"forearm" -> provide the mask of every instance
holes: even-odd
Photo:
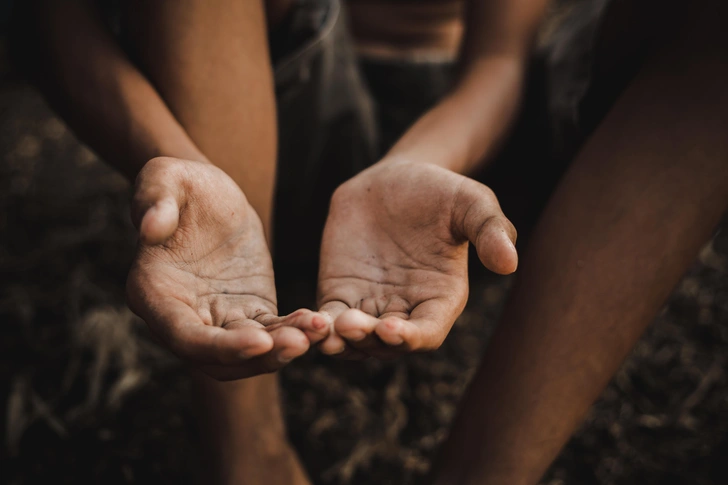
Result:
[[[452,92],[418,121],[391,150],[388,156],[435,164],[465,174],[473,172],[485,162],[506,135],[517,113],[529,55],[536,31],[547,4],[546,0],[530,0],[508,1],[499,0],[477,1],[468,2],[466,30],[461,51],[458,81]]]
[[[101,22],[92,5],[81,0],[69,2],[38,0],[19,8],[15,43],[25,48],[16,56],[55,109],[60,113],[76,133],[105,159],[132,179],[150,158],[163,156],[211,162],[223,169],[240,186],[266,227],[270,226],[275,169],[275,106],[272,77],[265,38],[265,20],[260,2],[234,2],[235,8],[215,8],[216,4],[200,2],[129,2],[128,31],[144,68],[144,73],[130,61]]]
[[[266,36],[266,24],[262,0],[226,1],[189,0],[169,2],[131,1],[127,3],[130,38],[144,72],[152,81],[186,131],[210,160],[222,169],[237,182],[266,225],[270,222],[276,163],[276,130],[274,86]]]
[[[465,76],[457,88],[423,116],[407,131],[387,154],[385,159],[405,159],[410,161],[434,164],[466,175],[475,172],[493,150],[506,135],[515,116],[520,98],[525,68],[521,59],[505,58],[482,59],[470,75]]]
[[[15,21],[16,31],[13,36],[15,54],[30,77],[78,136],[105,159],[132,180],[149,159],[162,155],[203,161],[203,156],[145,77],[132,65],[104,27],[92,8],[83,2],[36,1],[26,4],[17,11]]]

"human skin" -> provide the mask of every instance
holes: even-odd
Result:
[[[724,134],[728,121],[728,100],[724,88],[728,78],[728,38],[725,34],[726,7],[709,0],[692,5],[681,34],[650,59],[576,158],[549,203],[534,234],[500,324],[466,396],[432,478],[433,484],[502,484],[527,485],[536,484],[649,323],[728,208],[728,143]]]
[[[467,69],[462,81],[453,95],[449,97],[440,105],[422,119],[403,139],[395,148],[389,157],[376,170],[381,174],[385,174],[392,169],[396,169],[406,164],[408,169],[408,173],[414,176],[419,175],[423,177],[427,177],[427,172],[431,172],[430,167],[424,166],[418,170],[417,165],[421,163],[436,165],[449,168],[456,171],[467,172],[483,155],[488,153],[491,147],[495,145],[505,131],[504,127],[508,123],[503,123],[503,119],[507,119],[517,103],[517,95],[512,95],[512,84],[504,81],[498,82],[503,79],[509,79],[508,74],[512,75],[511,80],[520,80],[522,75],[522,62],[521,57],[524,48],[504,48],[488,49],[485,53],[474,65],[469,72]],[[529,368],[524,372],[520,372],[524,368],[520,368],[519,372],[512,372],[513,379],[509,381],[513,387],[510,394],[506,391],[503,398],[493,399],[493,390],[503,389],[503,379],[495,379],[495,384],[491,374],[486,371],[482,371],[480,375],[486,374],[486,377],[479,378],[476,382],[478,391],[473,398],[473,393],[467,402],[475,402],[469,406],[479,411],[484,401],[495,407],[495,411],[501,411],[501,413],[493,412],[493,419],[501,419],[504,423],[502,429],[498,430],[496,427],[488,427],[489,423],[492,426],[493,423],[486,422],[472,421],[473,412],[467,412],[468,408],[468,404],[466,404],[465,411],[455,429],[451,443],[446,450],[454,450],[448,452],[443,460],[443,465],[439,476],[443,483],[449,483],[453,480],[458,480],[464,483],[483,483],[486,478],[490,479],[490,483],[494,483],[499,480],[503,480],[510,479],[512,483],[519,483],[520,480],[531,480],[538,472],[540,466],[542,469],[544,463],[550,461],[549,456],[554,453],[554,449],[558,450],[559,444],[559,440],[565,433],[568,437],[569,429],[569,425],[573,425],[574,420],[578,421],[578,412],[571,411],[567,411],[565,421],[554,424],[552,429],[559,429],[557,435],[550,435],[545,442],[535,443],[526,443],[514,442],[514,436],[518,437],[532,432],[531,428],[527,429],[528,433],[524,433],[518,426],[521,421],[513,419],[502,419],[512,408],[508,407],[508,403],[518,402],[519,392],[525,392],[535,388],[529,386],[533,384],[535,379],[533,372],[528,372]],[[259,395],[265,395],[268,401],[257,401],[253,402],[247,401],[250,406],[245,408],[235,408],[238,401],[224,397],[220,397],[220,399],[211,399],[217,407],[224,411],[214,416],[208,414],[209,421],[215,423],[215,426],[210,426],[209,429],[227,430],[226,426],[232,429],[225,438],[232,441],[226,444],[232,444],[228,451],[230,453],[241,462],[248,463],[246,479],[251,473],[251,464],[254,464],[255,452],[241,453],[235,453],[242,448],[237,447],[240,443],[243,448],[246,443],[254,442],[259,433],[260,427],[244,426],[239,428],[243,430],[250,431],[249,435],[239,431],[237,425],[242,421],[234,418],[235,413],[243,409],[249,410],[253,413],[260,412],[262,407],[266,408],[270,407],[270,399],[274,398],[274,394],[269,394],[261,393]],[[513,446],[505,447],[513,453],[522,453],[509,462],[507,458],[501,461],[493,461],[497,459],[495,458],[488,463],[485,459],[483,468],[471,469],[459,465],[463,464],[457,460],[465,459],[469,456],[467,452],[480,452],[488,449],[487,444],[482,444],[482,437],[484,433],[488,436],[499,436],[503,438],[500,442],[514,443]],[[619,352],[613,352],[614,348],[607,347],[603,354],[597,353],[606,363],[601,367],[597,366],[596,375],[604,379],[608,379],[608,375],[610,371],[609,363],[621,360]],[[366,184],[360,184],[360,188],[355,184],[351,184],[347,187],[355,186],[356,190],[352,189],[348,195],[346,190],[342,190],[343,194],[339,193],[336,200],[338,205],[343,207],[342,212],[347,210],[346,206],[352,201],[362,200],[358,198],[363,195],[364,191],[361,187],[366,187]],[[512,360],[523,362],[524,356],[529,356],[528,352],[524,352],[524,344],[521,340],[511,337],[510,340],[503,337],[497,337],[507,345],[511,345],[510,349],[515,351],[514,355],[518,357]],[[564,323],[563,312],[556,317],[550,317],[552,322],[549,328],[555,332],[555,335],[563,335],[566,327],[570,331],[574,329],[575,324],[571,321]],[[200,159],[195,152],[199,151],[196,145],[202,146],[202,141],[195,140],[197,144],[187,144],[180,139],[179,144],[175,143],[174,146],[184,147],[185,154],[176,155],[179,157],[194,160]],[[702,195],[707,198],[704,204],[700,206],[704,209],[698,216],[700,220],[707,220],[715,213],[708,210],[716,204],[715,199],[707,195],[716,193],[708,190],[697,195]],[[183,126],[186,131],[188,126],[176,120],[179,126],[175,128],[173,123],[164,122],[159,124],[153,123],[143,129],[139,129],[136,133],[148,133],[148,129],[154,131],[160,126],[164,126],[172,132]],[[549,366],[545,366],[539,365],[539,371],[541,366],[549,369],[550,375],[553,376],[555,371],[564,371],[558,367],[558,361],[550,358],[555,350],[549,346],[549,354],[544,357],[544,361],[555,365]],[[635,334],[639,334],[634,328],[639,330],[638,325],[633,323],[634,325],[629,326],[629,330],[625,330],[625,337],[618,341],[624,346],[629,347],[630,339],[636,338]],[[519,468],[527,468],[529,476],[525,479],[521,476],[515,476],[514,466],[504,468],[501,464],[516,463],[518,458],[524,458],[528,461],[518,461]],[[537,314],[538,318],[532,316],[521,323],[522,330],[532,332],[537,323],[541,325],[541,316]],[[336,319],[337,329],[346,330],[342,325],[347,325],[352,326],[350,316],[355,315],[360,315],[355,312],[349,311],[342,312],[340,316],[344,316],[348,318]],[[593,391],[596,386],[587,388],[585,393],[580,398],[575,400],[574,406],[586,406],[585,401],[590,402],[589,397],[597,391]],[[459,435],[457,430],[471,426],[475,423],[480,431],[477,436]],[[482,86],[484,85],[485,81],[489,81],[492,88],[491,92],[499,93],[498,88],[505,90],[500,93],[511,93],[511,95],[506,96],[500,95],[489,95],[483,94]],[[495,362],[499,365],[503,365],[503,361],[508,361],[508,359],[502,359],[504,355],[510,359],[512,354],[505,354],[501,353],[501,359],[489,359],[484,363],[485,369],[492,368],[493,364],[488,362]],[[673,249],[677,248],[677,253],[681,255],[683,249],[688,253],[691,247],[690,244],[694,246],[698,244],[691,240],[684,246],[679,243],[667,249]],[[374,354],[380,351],[362,347],[362,342],[354,339],[350,339],[349,344],[352,348],[356,348],[357,344],[362,348],[358,351],[366,351]],[[530,277],[535,281],[532,285],[545,291],[545,284],[549,283],[542,275],[540,278]],[[453,236],[453,241],[463,241],[464,238],[469,239],[465,234],[464,229],[460,234],[455,229],[449,234]],[[693,119],[693,115],[703,113],[706,110],[697,110],[693,112],[688,108],[682,105],[683,112],[689,119]],[[362,323],[362,329],[368,331],[369,335],[376,331],[377,325],[371,325],[371,320]],[[379,204],[371,204],[374,209],[367,209],[362,212],[371,213],[379,212],[387,208]],[[708,231],[702,225],[694,231],[693,236],[697,239],[701,234],[704,238]],[[535,412],[534,408],[526,407],[520,411],[519,419]],[[508,233],[507,227],[505,223],[501,229],[492,233],[495,238]],[[558,291],[554,290],[553,296],[550,292],[549,297],[555,296],[556,301],[563,301],[564,296],[559,300],[558,294],[564,295],[566,291],[562,289]],[[454,253],[461,252],[464,242],[452,243]],[[447,334],[447,327],[443,330],[438,329],[438,337],[430,341],[436,342]],[[406,352],[416,347],[411,339],[404,347],[400,348]],[[449,315],[455,315],[459,312],[458,305],[450,305]],[[156,148],[150,152],[154,155],[158,155],[168,153],[168,149],[161,150]],[[693,173],[688,174],[683,172],[677,171],[680,177],[685,177],[680,180],[686,180],[690,177],[695,177]],[[504,250],[504,255],[511,254],[506,241],[501,238]],[[268,442],[272,443],[271,448],[279,448],[280,444],[275,437]],[[462,474],[456,476],[451,474],[453,469],[468,470]],[[715,170],[715,166],[705,162],[702,166],[706,172],[711,168]],[[529,350],[533,347],[539,347],[530,339],[525,339],[532,347],[525,347],[525,350]],[[370,171],[362,176],[359,181],[366,180],[366,177],[371,177],[372,172]],[[496,264],[495,269],[499,268],[497,261],[509,260],[508,258],[496,257]],[[535,261],[542,261],[547,258],[543,256],[533,256]],[[432,176],[431,180],[439,180],[443,178],[435,171],[436,176]],[[458,281],[462,281],[464,276],[462,272],[456,274]],[[702,179],[691,179],[698,180],[703,188],[708,187],[700,181],[703,181],[709,177],[705,177]],[[336,256],[336,252],[327,251],[328,257],[333,260],[332,255]],[[681,222],[685,226],[685,222],[682,218],[675,222],[677,228]],[[633,149],[633,146],[628,146],[624,148],[625,154]],[[719,178],[716,182],[715,177],[711,177],[710,183],[721,183]],[[214,391],[209,391],[205,396],[215,397]],[[574,339],[570,340],[566,339],[566,343],[571,342],[572,347],[566,349],[573,350],[573,345]],[[252,379],[243,382],[250,385],[257,380]],[[374,177],[371,182],[381,182],[384,180]],[[491,216],[482,217],[483,221],[493,220]],[[568,234],[567,229],[571,228],[573,224],[561,228]],[[202,133],[197,136],[204,137],[204,127],[199,127]],[[715,135],[717,130],[713,130],[707,129],[707,132]],[[515,295],[524,294],[524,290],[517,290]],[[705,92],[716,94],[715,86],[713,86],[713,91],[709,90]],[[570,366],[565,375],[573,377],[574,373],[569,373]],[[682,86],[683,88],[688,87],[695,88],[694,85],[687,84]],[[270,419],[270,414],[264,417],[260,417],[261,420]],[[540,299],[536,298],[537,302],[543,300],[549,300],[545,296]],[[709,147],[712,140],[703,140]],[[160,138],[164,140],[169,140],[168,134]],[[678,138],[678,140],[695,140],[692,138]],[[617,227],[617,229],[629,229],[632,227],[628,225],[623,228]],[[375,242],[377,248],[386,246]],[[485,109],[472,109],[473,106],[479,106]],[[194,123],[194,118],[199,113],[195,113],[190,121]],[[695,133],[689,132],[690,135],[700,135],[705,133]],[[665,201],[659,197],[656,197],[652,202],[660,200]],[[152,157],[141,157],[138,159],[147,160]],[[480,389],[488,389],[490,392],[480,392]],[[551,412],[550,417],[557,413],[553,413],[554,408],[550,408]],[[497,213],[490,213],[496,216],[499,221],[501,220]],[[463,119],[462,113],[468,113],[469,115]],[[561,261],[570,260],[568,257],[564,256]],[[508,38],[507,33],[502,33],[503,38]],[[164,110],[155,111],[151,110],[155,113],[163,113]],[[145,203],[149,207],[156,207],[156,205]],[[336,237],[326,239],[336,242]],[[277,418],[273,417],[273,423],[278,423]],[[493,456],[498,457],[503,458],[503,455],[494,454]],[[614,181],[615,187],[623,187]],[[196,15],[195,20],[205,17]],[[473,237],[476,243],[478,239],[477,234]],[[164,100],[172,106],[173,101]],[[688,212],[687,216],[693,216],[696,214]],[[225,391],[221,391],[221,396],[227,395]],[[659,113],[663,118],[668,118],[663,113]],[[594,383],[599,384],[599,379],[594,379]],[[682,196],[685,196],[685,191],[678,193]],[[530,466],[520,466],[524,463],[528,463]],[[712,76],[720,73],[709,72]],[[492,261],[488,258],[484,258],[485,262]],[[247,402],[244,400],[240,400],[241,405]],[[172,111],[177,115],[177,111],[172,107]],[[174,148],[170,153],[176,153],[173,151],[181,148]],[[327,343],[337,343],[334,339]],[[158,84],[164,84],[164,81],[157,81]],[[168,94],[170,99],[174,97],[173,94]],[[173,78],[166,81],[171,82],[176,80]],[[547,382],[553,383],[555,381],[547,379]],[[526,283],[518,285],[520,289]],[[561,328],[563,330],[561,334],[557,331]],[[498,443],[497,439],[493,439],[493,443]],[[645,289],[637,284],[638,289]],[[229,420],[225,417],[229,415],[232,418]],[[575,216],[577,224],[579,222],[578,217]],[[251,387],[249,393],[255,392]],[[256,421],[250,417],[249,422]],[[170,89],[170,93],[174,93],[174,89]],[[146,109],[154,104],[150,105],[145,105]],[[119,130],[111,132],[119,134]],[[245,182],[240,180],[239,184],[241,185]],[[548,243],[548,239],[544,236],[544,240]],[[707,121],[714,122],[717,120],[713,119]],[[156,160],[161,164],[165,161]],[[689,260],[685,255],[682,259]],[[481,29],[491,32],[493,30],[485,29]],[[141,89],[142,82],[137,87]],[[169,200],[169,198],[162,198],[161,200]],[[454,224],[450,227],[455,227],[459,224]],[[386,235],[386,230],[380,233]],[[538,268],[537,264],[533,263],[534,267]],[[503,330],[499,335],[503,333],[509,334]],[[419,348],[428,348],[428,346],[422,346]],[[707,226],[710,221],[703,223]],[[264,173],[261,177],[265,178],[265,169]],[[145,217],[141,217],[142,224]],[[570,237],[569,242],[575,240]],[[354,297],[351,301],[358,301]],[[256,465],[260,468],[260,461]],[[678,178],[673,172],[672,176]],[[598,208],[600,204],[594,203]],[[252,200],[252,195],[247,194]],[[624,199],[629,203],[629,198]],[[628,210],[633,210],[630,205]],[[720,159],[721,153],[719,153],[718,159]],[[639,162],[635,166],[640,167]],[[244,173],[240,176],[244,179]],[[457,194],[454,200],[458,200]],[[665,241],[664,237],[659,241]],[[544,247],[550,247],[546,243]],[[619,347],[623,352],[627,351]],[[594,378],[594,374],[588,377]],[[224,439],[220,443],[225,444]],[[716,78],[722,79],[720,75]],[[640,100],[636,98],[635,103]],[[335,244],[332,246],[339,246],[339,244]],[[705,86],[700,86],[700,88],[705,88]],[[644,95],[640,99],[644,100]],[[362,203],[357,205],[362,207]],[[449,224],[444,224],[445,228]],[[353,322],[358,325],[358,321]],[[626,327],[629,322],[625,322]],[[324,245],[328,244],[325,240]],[[594,341],[587,340],[589,343]],[[231,422],[234,426],[230,427]],[[473,73],[479,73],[477,76]],[[711,124],[706,126],[710,128]],[[210,144],[211,147],[216,144]],[[646,168],[655,168],[647,166]],[[460,185],[460,181],[459,183],[453,185]],[[673,269],[672,272],[678,272]],[[276,426],[270,426],[271,429]],[[554,227],[559,228],[556,224]],[[630,173],[630,177],[634,174]],[[623,183],[620,179],[619,183]],[[579,232],[578,236],[582,236]],[[530,305],[530,297],[528,295]],[[589,301],[588,297],[585,301]],[[325,344],[323,348],[327,348]],[[558,386],[554,387],[558,390]],[[249,458],[250,462],[246,462]],[[610,139],[609,142],[614,141]],[[528,272],[525,274],[532,274]]]
[[[323,237],[319,279],[320,313],[335,320],[335,333],[320,344],[323,351],[352,358],[363,353],[380,358],[395,357],[398,353],[431,350],[439,347],[465,305],[468,292],[467,262],[469,241],[474,244],[482,261],[490,270],[506,275],[516,270],[515,228],[504,216],[492,191],[477,182],[435,165],[414,164],[404,160],[374,166],[340,187],[334,195]],[[347,341],[348,352],[341,338]]]
[[[710,0],[692,4],[675,39],[663,39],[661,51],[651,58],[571,166],[540,221],[501,322],[466,397],[431,480],[435,484],[536,484],[641,334],[708,237],[728,205],[728,144],[724,135],[728,120],[728,99],[723,92],[728,76],[728,39],[725,35],[726,5]],[[324,352],[358,358],[364,355],[387,358],[402,352],[434,348],[444,337],[461,308],[458,304],[424,319],[414,313],[418,298],[435,299],[463,290],[445,279],[450,269],[440,264],[445,254],[442,233],[432,229],[446,227],[453,207],[440,199],[449,178],[421,166],[431,164],[466,173],[497,144],[502,128],[494,123],[507,118],[518,97],[491,98],[508,71],[518,72],[520,50],[502,47],[505,56],[485,57],[472,69],[498,69],[490,89],[469,98],[466,87],[479,85],[466,75],[454,93],[417,122],[383,161],[344,184],[333,198],[322,247],[319,291],[322,311],[331,314],[334,331],[321,346]],[[430,273],[415,283],[415,298],[401,273],[426,268]],[[505,243],[490,255],[501,254],[500,261],[508,260]],[[412,228],[398,213],[411,211]],[[470,138],[480,127],[491,131]],[[368,227],[367,231],[353,231],[353,225]],[[453,281],[466,279],[463,271]]]
[[[31,44],[40,55],[24,57],[42,61],[30,69],[51,102],[80,136],[137,183],[132,213],[140,231],[140,251],[129,278],[129,302],[169,347],[198,368],[219,379],[230,379],[276,369],[309,347],[302,334],[290,325],[299,325],[313,343],[326,334],[314,312],[299,312],[288,322],[275,321],[275,296],[258,216],[268,228],[276,152],[271,67],[267,63],[262,7],[258,2],[226,2],[226,4],[185,0],[184,2],[127,2],[126,32],[139,65],[131,64],[85,3],[36,2],[30,25],[36,26]],[[223,385],[203,377],[196,378],[202,420],[220,481],[231,482],[244,476],[249,481],[255,467],[273,458],[286,465],[273,468],[289,475],[280,479],[291,483],[306,481],[283,438],[275,379],[264,377]],[[476,55],[460,87],[434,115],[426,118],[420,139],[454,122],[460,129],[439,136],[442,143],[454,132],[468,135],[451,148],[493,130],[481,130],[480,134],[469,125],[483,120],[476,116],[461,121],[462,108],[477,99],[482,106],[503,99],[507,107],[515,99],[504,73],[521,73],[509,60],[500,63],[506,52],[489,53],[487,61]],[[478,211],[478,219],[459,216],[460,232],[446,242],[457,261],[449,280],[458,283],[460,290],[446,307],[446,322],[461,310],[468,285],[463,271],[465,238],[502,241],[506,260],[504,272],[515,268],[513,242],[516,234],[502,215],[492,194],[485,188],[474,183],[462,194],[448,184],[445,198],[451,203],[477,199],[478,192],[487,195],[487,206]],[[484,76],[510,95],[480,96],[477,81]],[[248,267],[250,261],[239,256],[254,251],[258,263],[254,272]],[[501,101],[495,102],[485,119],[502,115]],[[484,236],[475,228],[493,215],[498,224],[488,224]],[[474,157],[469,145],[461,162],[468,163]],[[238,194],[223,172],[244,190]],[[436,345],[435,341],[421,342],[422,349]],[[240,408],[251,411],[241,420]],[[269,443],[262,447],[251,447],[256,442]],[[427,118],[441,121],[428,126]],[[239,96],[243,87],[249,96]]]
[[[460,75],[452,91],[433,108],[422,116],[402,137],[381,161],[339,187],[333,196],[322,241],[318,294],[319,314],[306,317],[312,322],[323,316],[331,323],[331,332],[319,347],[324,353],[345,358],[377,357],[390,358],[402,353],[435,349],[443,342],[468,298],[467,244],[473,242],[484,265],[497,273],[508,274],[517,268],[516,231],[500,209],[495,195],[486,187],[463,175],[479,168],[505,136],[517,110],[527,59],[536,29],[548,2],[542,1],[469,2],[466,6],[467,22],[460,59]]]
[[[207,376],[222,380],[237,379],[276,370],[308,350],[310,342],[304,333],[278,318],[271,260],[267,245],[275,170],[276,129],[272,78],[265,38],[266,25],[262,2],[135,2],[130,2],[127,29],[141,66],[133,65],[104,28],[90,3],[40,1],[23,4],[15,23],[24,66],[52,104],[82,139],[136,183],[131,215],[139,230],[140,244],[128,282],[128,301],[159,339],[194,368],[195,399],[204,442],[201,447],[213,465],[210,478],[219,483],[276,479],[282,483],[308,483],[305,474],[285,437],[274,374],[226,383],[217,382]],[[239,96],[241,85],[250,96]],[[255,470],[269,469],[265,477]]]

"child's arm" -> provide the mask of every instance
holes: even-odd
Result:
[[[129,23],[129,33],[151,80],[132,64],[105,28],[90,2],[41,0],[21,5],[16,18],[16,45],[28,48],[15,53],[50,101],[79,136],[131,179],[137,179],[132,216],[140,232],[140,246],[127,286],[130,305],[176,354],[221,380],[245,377],[275,370],[307,350],[309,343],[302,331],[288,327],[265,330],[267,324],[278,321],[272,266],[263,227],[269,224],[275,169],[275,109],[272,76],[267,50],[265,18],[262,1],[230,2],[227,9],[204,0],[180,2],[128,2],[129,9],[144,8],[144,16]]]
[[[549,0],[470,0],[466,9],[466,29],[461,54],[460,76],[453,91],[413,125],[390,151],[384,161],[394,158],[417,162],[432,163],[465,174],[471,173],[506,134],[515,116],[520,99],[526,65],[538,25]]]
[[[14,31],[11,36],[12,51],[17,64],[21,67],[80,138],[87,143],[105,159],[132,180],[149,159],[162,155],[193,160],[206,160],[204,156],[172,114],[162,98],[150,83],[128,59],[103,25],[97,13],[87,2],[79,1],[39,1],[19,2],[13,21]]]
[[[518,259],[514,245],[517,232],[501,211],[494,193],[484,186],[452,172],[469,173],[506,132],[517,106],[527,57],[537,25],[548,1],[544,0],[474,0],[469,3],[468,26],[462,51],[461,77],[451,94],[420,118],[380,162],[339,187],[332,201],[323,237],[319,278],[319,308],[334,321],[335,332],[320,346],[325,353],[360,352],[379,357],[439,347],[462,310],[468,295],[467,262],[467,242],[474,244],[483,263],[490,269],[504,275],[515,271]]]

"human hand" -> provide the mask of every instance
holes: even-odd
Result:
[[[399,160],[379,163],[340,186],[333,196],[323,236],[319,277],[319,311],[333,322],[333,331],[321,344],[322,352],[356,358],[365,355],[388,359],[404,352],[433,350],[439,347],[465,306],[468,294],[467,256],[468,240],[474,244],[480,259],[487,268],[499,274],[511,274],[517,267],[516,230],[503,214],[493,192],[478,182],[435,165],[415,163]]]
[[[291,318],[277,316],[277,304],[272,263],[260,219],[239,188],[223,171],[208,163],[168,158],[157,158],[148,162],[138,176],[132,206],[132,217],[140,235],[139,248],[127,281],[127,297],[130,308],[146,322],[154,334],[177,355],[217,380],[239,379],[277,370],[292,359],[305,353],[309,347],[309,337],[291,324]],[[302,312],[294,314],[294,321]]]

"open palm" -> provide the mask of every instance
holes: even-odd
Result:
[[[149,161],[138,177],[132,215],[140,231],[140,243],[137,256],[128,278],[127,290],[130,307],[147,323],[152,331],[176,354],[210,375],[220,380],[237,379],[275,370],[290,360],[306,352],[310,342],[300,330],[284,324],[286,320],[277,316],[277,304],[272,263],[260,220],[236,184],[222,171],[210,164],[166,158]]]
[[[343,185],[334,194],[323,236],[319,277],[319,310],[334,322],[334,331],[322,344],[322,350],[326,353],[353,356],[368,355],[387,359],[401,352],[432,350],[440,345],[464,307],[468,296],[467,251],[468,240],[475,244],[482,262],[491,270],[504,274],[514,272],[517,262],[514,228],[504,216],[492,191],[478,182],[436,166],[398,161],[377,164]]]

